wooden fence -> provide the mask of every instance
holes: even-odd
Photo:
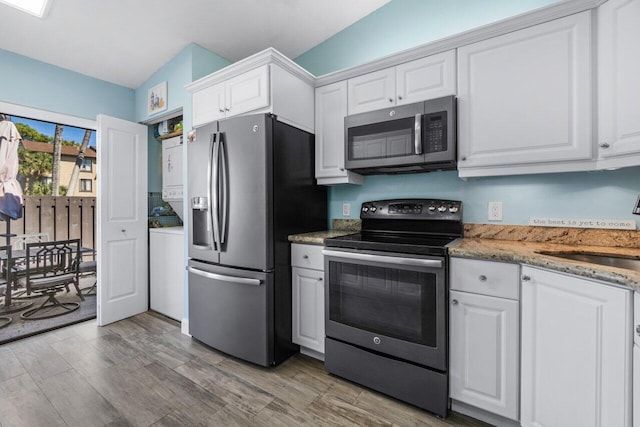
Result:
[[[12,234],[48,233],[50,240],[60,240],[80,238],[83,247],[95,249],[96,229],[96,197],[34,196],[24,196],[23,218],[11,221],[10,225]],[[6,233],[6,225],[5,221],[0,221],[0,233]],[[0,242],[1,246],[6,242]]]

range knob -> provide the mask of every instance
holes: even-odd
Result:
[[[431,212],[435,212],[436,208],[434,205],[430,205],[428,208],[429,211]]]
[[[446,212],[447,208],[446,206],[442,205],[438,207],[438,212],[442,213]]]
[[[365,205],[365,206],[362,207],[362,211],[365,213],[367,213],[369,211],[369,207]]]
[[[449,207],[449,212],[451,213],[455,213],[459,211],[459,210],[458,206],[453,205]]]
[[[373,213],[375,213],[377,209],[376,206],[371,206],[370,211]]]

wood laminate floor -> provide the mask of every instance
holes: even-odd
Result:
[[[0,346],[0,426],[206,426],[363,426],[480,426],[484,424],[457,414],[441,420],[425,412],[326,373],[321,362],[302,355],[296,355],[276,368],[266,369],[250,365],[212,350],[181,334],[178,324],[153,313],[147,313],[101,328],[96,326],[93,320]]]

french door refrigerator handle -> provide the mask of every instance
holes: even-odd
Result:
[[[246,278],[224,275],[201,270],[187,265],[186,270],[189,272],[206,278],[241,284],[256,286],[260,286],[262,283],[261,279]]]
[[[221,192],[222,200],[221,206],[222,216],[220,223],[221,229],[219,232],[220,244],[224,244],[228,220],[227,216],[228,206],[227,207],[229,197],[228,190],[228,175],[227,162],[225,150],[225,145],[221,132],[219,140],[221,165],[221,181],[219,188]]]
[[[211,181],[212,181],[212,186],[210,196],[211,197],[213,206],[212,211],[213,233],[216,245],[220,245],[219,227],[220,223],[219,218],[219,174],[220,170],[219,163],[219,158],[221,134],[219,131],[214,134],[214,140],[212,158],[213,156],[212,169],[213,169]]]
[[[415,258],[407,258],[366,254],[339,251],[327,250],[326,249],[322,251],[323,255],[332,256],[336,257],[361,261],[384,262],[384,263],[401,265],[406,266],[415,266],[435,268],[442,268],[443,264],[442,260],[423,259]]]
[[[422,114],[415,114],[414,133],[414,142],[415,154],[418,155],[422,154],[422,137],[421,126]]]
[[[214,148],[217,143],[217,132],[214,132],[211,136],[209,151],[209,160],[207,166],[207,206],[208,216],[207,218],[209,225],[208,229],[211,230],[212,243],[212,247],[217,251],[217,243],[214,231],[212,197],[213,195],[212,190],[213,184],[212,182],[214,173],[213,168]]]

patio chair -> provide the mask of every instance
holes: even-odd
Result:
[[[30,243],[49,242],[49,233],[45,232],[44,233],[40,233],[18,234],[11,238],[11,245],[13,250],[25,250],[26,244]]]
[[[81,276],[86,276],[93,275],[93,282],[91,286],[87,288],[83,288],[82,292],[84,296],[88,296],[96,295],[97,275],[96,277],[97,269],[97,263],[94,259],[94,261],[84,261],[80,263],[79,268],[79,272]]]
[[[7,283],[10,279],[11,268],[7,268],[11,262],[11,246],[0,246],[0,258],[2,262],[0,266],[0,289],[2,289],[2,293],[6,292]],[[9,325],[12,321],[11,317],[2,316],[0,319],[0,329],[4,327]],[[5,303],[3,298],[0,298],[0,303],[3,307]]]
[[[43,303],[36,307],[23,312],[21,318],[27,320],[36,320],[49,318],[67,314],[78,309],[80,304],[76,302],[61,302],[56,298],[56,294],[72,284],[75,288],[80,299],[85,300],[79,287],[80,239],[71,239],[51,242],[31,243],[26,244],[26,268],[25,275],[18,279],[18,283],[24,287],[28,296],[35,292],[47,297]]]

